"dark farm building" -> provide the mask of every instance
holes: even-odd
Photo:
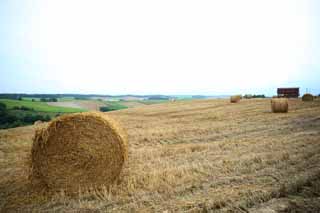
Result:
[[[296,98],[298,98],[300,94],[299,92],[299,88],[278,88],[277,91],[278,97]]]

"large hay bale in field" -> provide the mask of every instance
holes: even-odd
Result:
[[[302,101],[313,101],[314,99],[313,95],[308,93],[304,94],[302,97]]]
[[[240,96],[242,95],[234,95],[236,96],[231,96],[230,99],[231,104],[232,103],[236,103],[240,101],[242,97]]]
[[[288,99],[286,98],[272,98],[271,100],[271,104],[272,112],[277,113],[287,113],[289,108],[288,101]]]
[[[34,125],[39,125],[43,123],[43,121],[39,120],[38,120],[34,122]]]
[[[31,172],[30,176],[32,183],[36,186],[43,187],[50,191],[57,191],[64,190],[71,193],[76,192],[81,188],[99,187],[103,185],[108,186],[114,182],[119,176],[127,157],[127,136],[115,121],[103,113],[95,112],[88,112],[84,113],[79,113],[62,116],[50,122],[46,128],[40,129],[36,132],[33,143],[31,155]]]

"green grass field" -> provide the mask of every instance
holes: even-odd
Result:
[[[60,102],[65,101],[72,101],[76,99],[73,97],[69,97],[65,96],[67,97],[58,98],[59,103]],[[36,101],[40,101],[40,98],[32,97],[22,97],[22,100],[28,101],[32,101],[32,99]]]
[[[32,101],[32,99],[36,101],[40,101],[40,98],[27,97],[23,97],[22,100],[28,101]]]
[[[73,97],[61,97],[63,98],[58,98],[59,103],[60,102],[65,101],[73,101],[76,99]]]
[[[148,105],[156,104],[168,102],[170,100],[144,100],[140,101],[137,101],[146,105]]]
[[[128,107],[124,105],[119,101],[104,101],[102,102],[106,104],[105,105],[111,110],[114,110],[127,109]]]
[[[13,109],[14,107],[18,107],[25,106],[25,107],[34,109],[35,111],[42,112],[65,113],[83,112],[87,110],[74,108],[63,107],[51,106],[44,102],[33,102],[29,100],[20,100],[22,101],[16,100],[4,99],[0,99],[0,103],[4,103],[7,107],[9,109]]]

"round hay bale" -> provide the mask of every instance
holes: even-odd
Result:
[[[39,125],[43,123],[41,120],[37,120],[39,121],[35,121],[34,124],[35,125]]]
[[[286,98],[274,98],[272,99],[271,100],[271,104],[272,112],[277,113],[287,113],[288,111],[289,106],[288,103],[288,99]]]
[[[31,173],[30,175],[32,183],[45,188],[50,191],[57,191],[64,190],[67,192],[78,192],[80,188],[84,189],[92,187],[108,186],[114,182],[119,176],[127,158],[127,136],[117,123],[105,114],[97,112],[87,112],[85,113],[79,113],[61,116],[50,122],[46,128],[40,129],[36,132],[33,143],[31,155]]]
[[[304,94],[302,97],[302,101],[313,101],[314,99],[313,95],[308,93]]]
[[[234,95],[236,96],[231,96],[230,98],[230,102],[233,103],[238,103],[241,99],[242,98],[241,95]]]

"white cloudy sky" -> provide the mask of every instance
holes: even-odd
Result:
[[[320,4],[315,0],[191,0],[131,1],[81,0],[24,0],[3,0],[0,5],[0,92],[59,93],[140,94],[209,94],[260,93],[273,94],[278,86],[300,86],[304,93],[307,87],[312,93],[320,93],[320,16]]]

